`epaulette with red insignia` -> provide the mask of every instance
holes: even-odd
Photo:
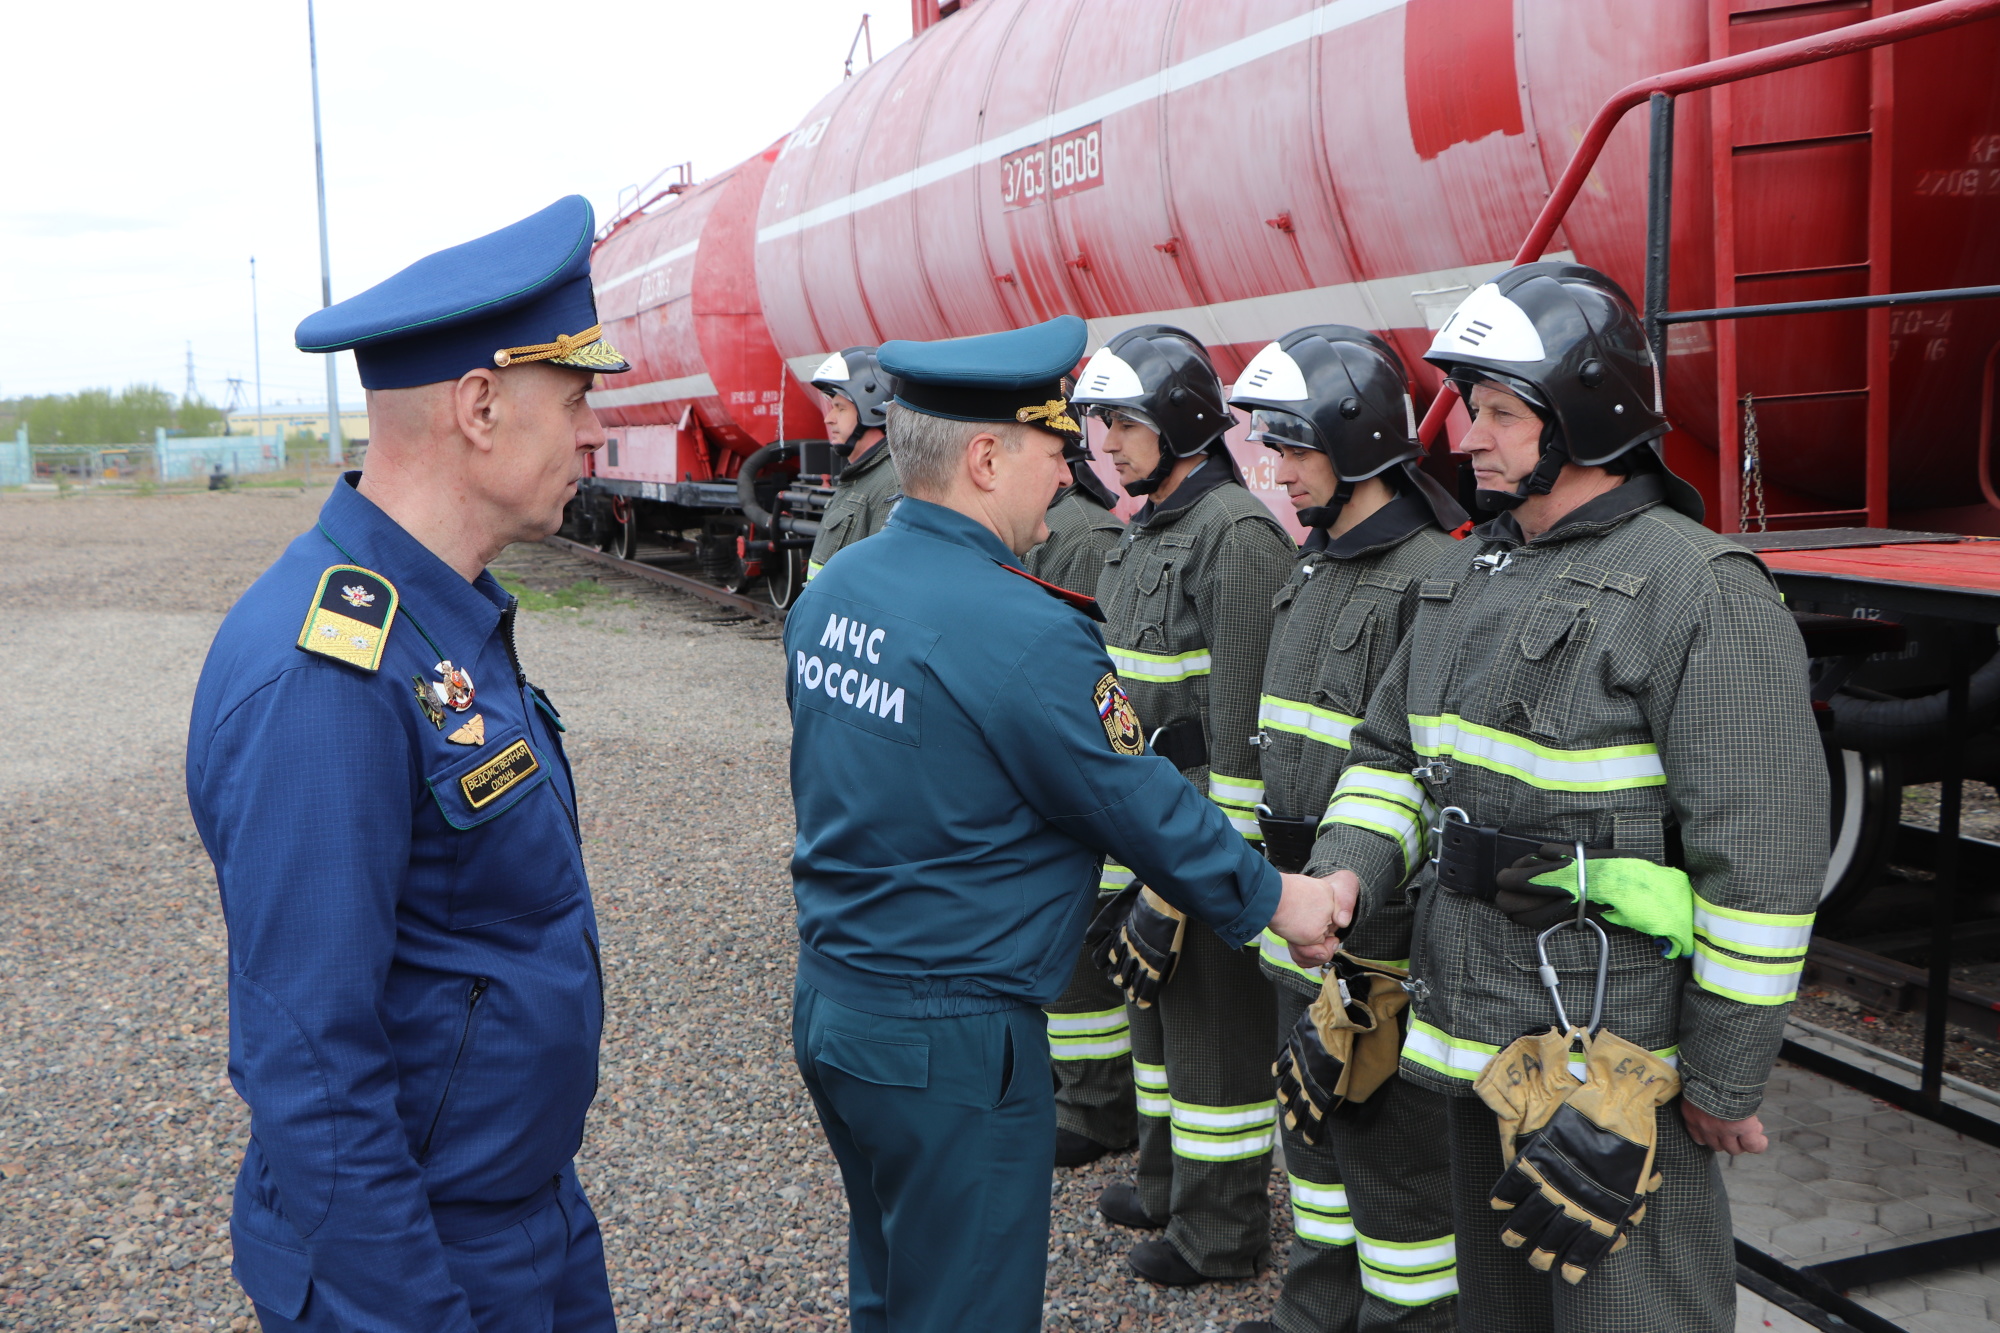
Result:
[[[1059,600],[1063,601],[1099,623],[1104,623],[1106,619],[1096,599],[1038,578],[1016,566],[1001,564],[1002,568],[1019,576],[1038,586]]]

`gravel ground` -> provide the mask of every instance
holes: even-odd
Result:
[[[0,720],[0,842],[0,1056],[0,1329],[247,1328],[249,1306],[228,1276],[227,1211],[248,1116],[225,1080],[224,938],[209,865],[187,817],[180,770],[189,695],[209,638],[226,607],[315,515],[325,489],[181,495],[0,496],[0,645],[12,673]],[[625,1329],[831,1329],[844,1327],[845,1211],[838,1178],[788,1055],[790,956],[788,728],[772,628],[560,554],[527,546],[501,558],[502,574],[533,595],[519,634],[524,661],[564,709],[585,818],[586,851],[603,925],[610,1006],[600,1094],[579,1166],[605,1225],[613,1286]],[[1103,1223],[1090,1207],[1099,1187],[1130,1168],[1130,1155],[1056,1174],[1048,1328],[1220,1333],[1271,1308],[1277,1277],[1164,1293],[1130,1277],[1121,1260],[1134,1235]],[[1282,1177],[1274,1174],[1274,1246],[1288,1244]]]

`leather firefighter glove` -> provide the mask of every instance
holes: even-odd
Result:
[[[1474,1082],[1474,1090],[1498,1118],[1503,1162],[1511,1167],[1515,1159],[1518,1143],[1543,1128],[1561,1105],[1583,1085],[1570,1072],[1568,1062],[1575,1032],[1567,1033],[1553,1027],[1545,1032],[1525,1035],[1495,1054]]]
[[[1401,1041],[1400,1015],[1407,1006],[1406,969],[1358,959],[1344,952],[1336,954],[1318,997],[1296,1023],[1273,1067],[1278,1099],[1284,1109],[1286,1124],[1311,1144],[1318,1144],[1325,1119],[1366,1101],[1396,1071]]]
[[[1620,855],[1613,849],[1586,849],[1590,916],[1662,939],[1668,957],[1683,957],[1693,952],[1693,893],[1691,883],[1685,872],[1640,858]],[[1493,904],[1517,923],[1539,930],[1575,914],[1577,887],[1573,844],[1549,843],[1494,875],[1497,891]]]
[[[1566,1282],[1579,1283],[1597,1263],[1626,1244],[1628,1230],[1643,1217],[1645,1197],[1659,1187],[1663,1178],[1654,1172],[1657,1110],[1679,1092],[1676,1071],[1651,1053],[1602,1030],[1589,1041],[1586,1082],[1561,1105],[1540,1132],[1520,1142],[1517,1158],[1493,1189],[1492,1206],[1513,1212],[1500,1240],[1511,1247],[1531,1246],[1529,1264],[1544,1272],[1557,1265]]]
[[[1129,886],[1102,909],[1087,936],[1092,963],[1139,1008],[1150,1007],[1173,973],[1183,946],[1188,917],[1142,885]]]

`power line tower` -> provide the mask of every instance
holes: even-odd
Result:
[[[186,376],[182,399],[184,404],[193,402],[200,396],[196,380],[190,339],[186,345]]]
[[[224,412],[232,415],[245,407],[245,381],[237,376],[227,379],[228,397]]]

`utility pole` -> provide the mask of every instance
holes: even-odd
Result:
[[[316,168],[323,308],[332,306],[325,178],[313,0],[307,0]],[[344,455],[337,387],[337,353],[327,353],[326,358],[326,391],[328,418],[328,461],[337,468],[342,464]]]
[[[255,259],[253,255],[250,259],[250,280],[252,300],[253,328],[253,363],[255,379],[255,400],[257,416],[257,432],[261,439],[265,429],[261,391],[261,343],[259,323]]]
[[[186,368],[184,389],[182,398],[183,406],[190,404],[200,396],[195,377],[191,346],[191,339],[186,342]]]

